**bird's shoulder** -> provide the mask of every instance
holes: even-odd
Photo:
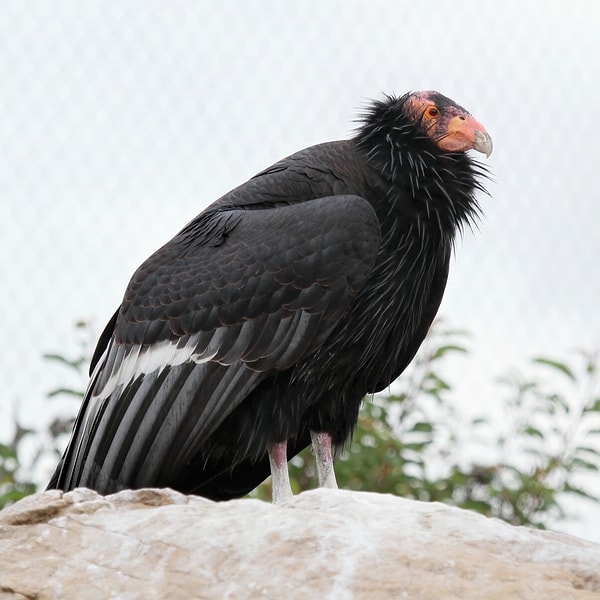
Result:
[[[314,145],[294,153],[278,161],[255,175],[247,181],[229,192],[212,204],[211,208],[216,209],[222,207],[259,208],[299,203],[321,197],[344,194],[366,196],[365,177],[369,170],[364,159],[351,140],[339,140]]]

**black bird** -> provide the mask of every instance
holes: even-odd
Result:
[[[443,296],[455,234],[472,221],[479,209],[475,196],[487,171],[465,152],[471,148],[489,155],[493,146],[487,131],[463,108],[435,91],[386,97],[369,105],[354,138],[312,146],[280,161],[217,200],[140,266],[130,281],[121,304],[101,336],[90,365],[91,379],[69,444],[48,487],[68,490],[82,485],[107,494],[126,488],[167,487],[220,500],[244,495],[272,473],[275,502],[291,496],[286,461],[312,442],[317,457],[319,485],[336,487],[333,465],[334,452],[353,434],[363,396],[385,389],[409,364],[426,335]]]

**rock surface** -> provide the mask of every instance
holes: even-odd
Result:
[[[125,491],[105,498],[83,488],[69,493],[51,491],[32,496],[0,512],[0,598],[123,598],[295,599],[300,597],[333,600],[423,598],[441,599],[600,598],[600,546],[561,534],[513,527],[499,521],[437,503],[421,503],[386,495],[320,489],[302,494],[279,506],[248,499],[218,503],[165,490]]]

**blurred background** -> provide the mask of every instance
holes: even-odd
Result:
[[[494,379],[537,355],[568,356],[579,348],[600,349],[600,269],[600,198],[598,193],[600,58],[600,5],[594,0],[527,0],[496,2],[436,0],[339,0],[215,2],[124,0],[117,3],[68,0],[54,2],[3,0],[0,17],[0,309],[4,344],[0,357],[0,436],[9,436],[15,417],[26,427],[43,427],[60,408],[46,398],[48,391],[65,384],[66,374],[42,357],[47,352],[76,355],[84,344],[92,344],[121,300],[128,279],[139,264],[212,201],[282,157],[307,146],[352,135],[356,117],[369,98],[421,89],[437,89],[468,109],[490,131],[496,148],[487,163],[493,176],[480,200],[484,212],[478,229],[459,239],[441,314],[450,325],[468,330],[473,361],[455,364],[451,375],[464,413],[502,419],[503,406],[493,388]],[[600,542],[600,508],[585,503],[577,520],[556,527]],[[82,340],[73,325],[82,319],[91,323],[90,339]],[[600,496],[600,480],[591,478],[589,488]],[[43,483],[52,465],[34,475]]]

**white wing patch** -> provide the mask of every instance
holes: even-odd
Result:
[[[93,394],[94,398],[101,400],[108,398],[119,386],[126,386],[136,380],[139,376],[162,370],[167,367],[174,367],[190,361],[199,364],[208,362],[214,358],[219,350],[208,352],[206,348],[201,352],[197,351],[198,336],[191,336],[185,345],[179,347],[177,341],[162,341],[147,347],[136,345],[132,346],[123,357],[116,369],[112,372],[104,384],[100,384]],[[111,343],[106,353],[114,352],[118,349]],[[98,364],[103,364],[105,360],[101,359]]]
[[[166,340],[149,345],[119,345],[112,340],[96,366],[90,384],[94,388],[89,402],[100,405],[119,389],[123,390],[141,376],[162,371],[166,368],[179,366],[191,362],[198,365],[213,361],[227,367],[238,361],[246,362],[249,357],[251,364],[274,353],[277,357],[268,368],[286,366],[295,361],[302,346],[301,342],[314,317],[303,310],[299,310],[290,317],[281,320],[272,334],[260,349],[260,353],[253,352],[245,356],[246,351],[251,347],[261,326],[261,320],[249,321],[229,327],[221,327],[211,332],[202,332],[174,340]],[[265,368],[255,364],[251,369],[261,371]]]

